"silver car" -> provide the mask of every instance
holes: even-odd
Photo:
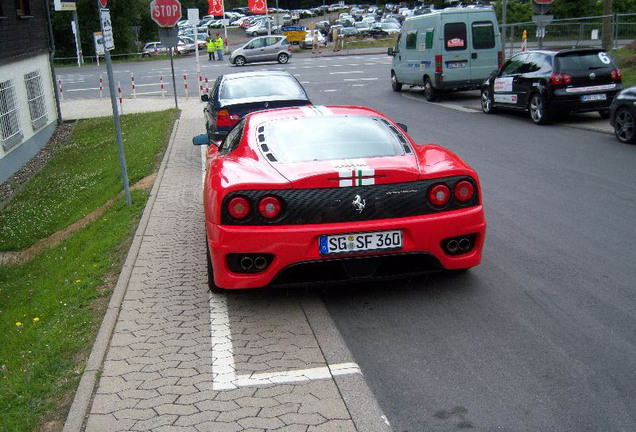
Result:
[[[277,61],[283,65],[288,62],[292,55],[291,50],[291,46],[285,36],[275,35],[258,37],[254,38],[243,46],[233,51],[230,56],[229,61],[237,66],[243,66],[245,63],[252,62]]]

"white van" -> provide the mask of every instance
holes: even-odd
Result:
[[[415,85],[424,86],[425,97],[430,101],[438,100],[441,92],[478,89],[491,72],[501,66],[502,58],[502,46],[495,11],[491,8],[454,8],[435,10],[428,14],[410,17],[404,20],[395,48],[388,48],[388,54],[393,57],[391,73],[393,91],[401,91],[402,85]]]

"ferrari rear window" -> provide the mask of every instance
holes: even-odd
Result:
[[[280,75],[251,75],[246,77],[228,79],[223,81],[221,89],[220,99],[224,100],[271,97],[278,99],[300,99],[305,100],[306,96],[302,88],[295,79],[290,76]]]
[[[303,117],[270,122],[266,127],[267,143],[278,161],[285,163],[341,159],[366,158],[403,155],[406,151],[398,139],[398,136],[377,118],[366,116],[348,116],[326,115],[327,116]]]

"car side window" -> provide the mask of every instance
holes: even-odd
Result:
[[[229,132],[219,148],[219,153],[224,155],[229,153],[236,149],[240,143],[243,133],[245,123],[245,119],[243,119],[233,127]]]
[[[219,92],[221,80],[223,78],[219,77],[218,77],[215,82],[212,89],[212,96],[209,100],[209,103],[215,106],[219,99]]]
[[[505,64],[502,70],[500,75],[503,76],[517,75],[517,74],[521,73],[521,70],[524,64],[524,60],[527,58],[527,54],[522,54],[513,57]]]
[[[417,30],[411,30],[406,33],[406,49],[416,49],[417,47]]]
[[[276,44],[279,40],[279,38],[275,37],[267,37],[266,40],[266,46],[270,46]]]
[[[486,22],[474,22],[472,25],[473,48],[478,49],[489,49],[495,47],[495,32],[494,27],[492,22],[484,21]]]

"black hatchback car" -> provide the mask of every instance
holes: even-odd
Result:
[[[482,110],[489,114],[500,108],[524,111],[528,111],[534,123],[543,124],[549,122],[558,113],[598,111],[602,118],[609,118],[609,108],[613,98],[622,88],[620,71],[611,58],[605,51],[595,48],[577,48],[557,51],[541,50],[519,53],[508,60],[483,83],[481,93]]]
[[[294,76],[286,71],[254,71],[222,75],[217,78],[209,94],[203,94],[200,99],[207,103],[204,109],[206,128],[209,138],[215,141],[222,140],[238,121],[249,113],[260,110],[307,105],[311,104],[304,89]]]

